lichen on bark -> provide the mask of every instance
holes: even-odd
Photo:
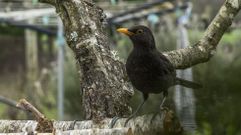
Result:
[[[56,10],[63,22],[65,30],[65,35],[67,42],[69,46],[73,51],[76,57],[77,62],[79,66],[81,81],[81,89],[83,96],[83,104],[85,109],[86,119],[92,119],[96,121],[96,122],[101,120],[106,117],[122,116],[127,116],[130,112],[130,108],[128,104],[130,98],[133,93],[133,90],[129,83],[125,81],[125,70],[123,62],[119,61],[111,52],[109,45],[110,45],[105,30],[105,24],[106,19],[102,9],[98,7],[90,1],[78,0],[70,0],[68,1],[62,1],[56,5]]]
[[[39,0],[43,2],[47,2],[53,5],[57,8],[57,12],[63,21],[65,28],[65,34],[68,44],[75,54],[77,62],[80,67],[82,82],[83,99],[87,115],[87,119],[94,119],[87,121],[80,121],[76,123],[75,130],[63,132],[70,129],[72,122],[65,121],[59,122],[54,122],[54,126],[59,134],[61,133],[68,134],[74,133],[79,134],[98,133],[117,133],[129,132],[129,128],[123,128],[126,119],[121,119],[114,125],[118,128],[109,129],[108,127],[111,119],[104,119],[101,124],[95,122],[106,117],[111,117],[116,115],[123,116],[129,113],[128,101],[133,92],[133,91],[126,81],[125,68],[122,62],[115,58],[114,53],[111,53],[109,46],[108,39],[105,34],[103,24],[105,19],[102,11],[90,1],[80,0]],[[224,4],[219,12],[206,31],[203,37],[193,46],[183,49],[182,49],[164,53],[176,68],[185,68],[208,61],[215,53],[215,50],[222,36],[231,24],[231,23],[241,8],[241,2],[238,0],[226,0]],[[128,125],[134,132],[134,134],[161,134],[164,124],[164,131],[167,129],[172,129],[173,126],[179,125],[175,119],[175,117],[164,118],[156,118],[151,124],[152,115],[144,115],[131,120]],[[35,130],[37,122],[33,121],[16,121],[2,120],[0,123],[0,132],[22,132],[29,132],[26,130]],[[181,128],[178,127],[175,131],[179,132]],[[165,128],[169,124],[171,128]],[[173,120],[172,124],[170,124],[170,120]]]
[[[124,64],[115,58],[115,56],[111,53],[108,40],[105,33],[104,25],[106,20],[103,11],[95,5],[92,1],[78,0],[56,0],[60,2],[54,4],[57,12],[60,16],[64,24],[65,30],[65,36],[68,44],[75,54],[81,73],[81,89],[83,92],[83,103],[85,107],[86,117],[88,119],[100,120],[106,117],[123,116],[127,115],[130,111],[128,104],[130,97],[133,93],[133,90],[126,81]],[[225,31],[229,28],[234,18],[240,10],[241,4],[240,0],[226,0],[225,2],[216,16],[205,32],[203,37],[193,46],[186,48],[163,53],[171,62],[175,68],[180,69],[188,68],[197,64],[206,62],[215,54],[217,45]],[[44,1],[52,1],[49,3],[54,3],[55,0],[41,0]]]
[[[166,52],[165,55],[169,59],[176,69],[183,69],[202,63],[209,61],[210,58],[215,54],[218,44],[226,30],[230,27],[234,18],[238,13],[240,11],[241,5],[240,1],[238,0],[226,0],[220,9],[218,13],[209,26],[205,32],[202,38],[194,45],[190,47],[182,49]],[[235,3],[237,4],[238,2],[238,7]]]

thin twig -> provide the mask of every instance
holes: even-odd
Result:
[[[202,38],[193,46],[168,52],[164,53],[164,54],[170,61],[174,66],[175,68],[180,69],[184,69],[193,66],[197,64],[202,63],[209,61],[212,56],[216,53],[216,48],[218,44],[226,30],[228,30],[232,23],[235,17],[239,12],[241,8],[241,3],[237,0],[226,0],[215,17],[206,30]]]
[[[23,110],[22,108],[16,106],[17,102],[11,99],[1,96],[0,97],[0,102],[1,102],[5,104],[18,109]]]
[[[34,106],[24,99],[22,99],[18,102],[17,107],[19,107],[23,109],[30,112],[34,115],[36,120],[37,120],[38,124],[37,123],[36,131],[40,132],[41,133],[46,133],[44,132],[50,133],[52,133],[56,130],[53,127],[53,122],[52,120],[48,120],[41,112],[37,110]]]
[[[20,100],[17,104],[16,106],[23,109],[24,110],[25,110],[32,113],[35,117],[37,121],[41,119],[44,119],[45,117],[41,112],[37,110],[34,106],[24,99],[20,99]]]

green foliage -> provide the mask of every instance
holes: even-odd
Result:
[[[155,37],[156,45],[159,51],[160,50],[161,52],[173,50],[176,48],[177,38],[176,36],[177,32],[172,30],[162,30],[158,32],[156,32],[154,33]]]
[[[3,114],[4,114],[6,109],[6,105],[5,105],[1,103],[0,104],[0,114]],[[1,118],[1,115],[0,116]]]
[[[64,107],[65,116],[64,116],[66,120],[79,120],[83,118],[83,111],[81,102],[81,98],[79,80],[79,75],[76,66],[75,60],[71,50],[70,49],[66,47],[65,50],[66,55],[64,65],[64,93]],[[50,79],[48,83],[46,84],[47,85],[48,92],[47,96],[41,97],[45,99],[40,100],[44,102],[40,105],[41,110],[47,117],[53,119],[57,119],[57,70],[55,65],[50,74]]]
[[[68,119],[73,119],[78,120],[83,119],[83,114],[82,101],[82,97],[80,89],[80,84],[78,70],[76,66],[76,60],[75,60],[71,50],[66,48],[66,52],[67,56],[65,61],[64,74],[65,78],[64,76],[65,100],[65,111],[67,115]]]
[[[232,135],[236,134],[241,133],[239,125],[241,124],[241,119],[240,115],[241,107],[240,99],[241,93],[240,91],[241,87],[240,78],[241,74],[240,70],[241,66],[241,58],[240,60],[241,47],[239,44],[241,41],[241,39],[237,39],[239,30],[235,30],[225,34],[218,47],[217,52],[213,58],[208,62],[204,64],[200,64],[194,68],[194,77],[198,80],[203,84],[204,88],[195,92],[197,100],[197,112],[196,110],[197,121],[206,124],[199,125],[199,131],[203,134],[215,134],[219,135],[228,134]],[[194,42],[198,40],[200,36],[194,36],[193,32],[194,33],[199,33],[191,31],[191,42]],[[211,130],[214,133],[210,133]]]
[[[224,44],[234,45],[240,41],[240,37],[241,29],[234,29],[234,30],[230,32],[225,34],[222,38],[221,42]]]
[[[241,71],[241,48],[240,43],[241,41],[240,36],[241,30],[236,28],[236,30],[226,33],[223,37],[217,49],[217,51],[213,58],[209,62],[202,64],[193,67],[194,79],[197,82],[199,82],[205,87],[202,89],[194,91],[196,98],[196,117],[198,128],[196,135],[210,135],[214,134],[219,135],[232,135],[241,134],[241,130],[239,125],[241,125],[241,118],[240,114],[241,110],[241,104],[240,100],[241,94],[241,85],[240,81]],[[157,45],[159,50],[165,51],[174,49],[176,44],[176,31],[174,30],[172,31],[162,31],[155,34]],[[121,57],[125,59],[129,53],[131,48],[131,44],[128,38],[123,36],[118,37],[117,45],[116,49],[117,49]],[[142,113],[147,113],[154,112],[158,106],[162,96],[160,95],[151,95],[151,97],[145,105]],[[195,44],[202,36],[204,32],[195,30],[189,30],[189,36],[191,45]],[[140,92],[135,92],[135,95],[132,99],[130,104],[134,110],[141,101],[141,96]],[[170,88],[169,93],[173,92]]]
[[[24,29],[19,28],[12,26],[0,23],[0,35],[6,35],[17,36],[25,34],[24,33]]]
[[[198,129],[195,135],[209,135],[213,134],[222,135],[232,135],[241,134],[241,114],[240,116],[241,108],[241,104],[240,100],[241,94],[241,85],[240,81],[241,71],[241,47],[240,45],[241,41],[240,37],[241,29],[236,29],[225,34],[222,39],[215,55],[209,62],[202,64],[193,67],[194,81],[199,82],[205,87],[202,89],[194,91],[196,98],[196,118],[198,125]],[[69,120],[74,119],[83,119],[83,110],[81,100],[82,96],[80,90],[79,75],[76,66],[76,61],[72,58],[74,58],[70,49],[66,49],[67,56],[65,59],[64,75],[65,97],[65,118]],[[57,119],[57,89],[56,85],[57,79],[55,70],[51,71],[51,72],[49,81],[46,88],[47,90],[41,98],[40,110],[49,118],[53,119]],[[159,50],[164,51],[173,50],[176,45],[176,30],[160,30],[159,32],[155,32],[156,43]],[[132,47],[130,40],[126,37],[122,35],[115,35],[116,44],[115,49],[119,52],[119,56],[123,59],[126,59]],[[155,112],[162,98],[162,95],[151,95],[151,97],[145,105],[142,113],[148,113]],[[0,25],[1,34],[20,35],[24,34],[22,29],[14,28],[12,26]],[[189,30],[190,45],[194,44],[203,36],[203,31]],[[135,96],[131,100],[131,105],[134,110],[141,101],[141,96],[140,92],[136,92]],[[0,104],[0,116],[5,115],[7,108],[5,105]],[[45,35],[41,40],[47,40]],[[173,92],[170,88],[169,93]],[[169,98],[173,98],[170,95]]]
[[[209,123],[207,122],[203,122],[202,125],[202,131],[197,131],[196,130],[195,135],[212,135],[212,129]]]
[[[55,119],[57,119],[57,111],[56,107],[57,105],[55,93],[54,89],[50,89],[52,88],[50,86],[48,89],[48,94],[44,97],[41,98],[42,103],[40,104],[38,104],[40,109],[41,109],[42,113],[48,118]],[[54,84],[53,81],[55,80],[51,80],[52,83],[49,85],[53,85]]]

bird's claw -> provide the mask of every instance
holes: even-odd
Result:
[[[124,124],[124,127],[126,127],[130,119],[131,119],[135,116],[131,117],[127,118],[127,119]]]
[[[151,119],[151,123],[150,121],[151,124],[158,114],[159,115],[161,119],[163,117],[161,116],[164,111],[168,111],[169,109],[170,108],[166,107],[161,106],[160,109],[160,111],[155,112]]]
[[[160,109],[162,111],[168,111],[169,109],[170,108],[166,107],[161,106]]]
[[[114,117],[113,117],[109,126],[111,128],[113,128],[116,123],[119,118],[120,120],[120,117],[116,116]]]
[[[111,121],[110,125],[108,126],[111,128],[113,128],[115,125],[118,119],[120,119],[120,117],[115,116]],[[126,127],[128,123],[131,119],[135,117],[136,116],[130,116],[132,117],[128,117],[124,124],[124,127]]]
[[[75,125],[78,120],[74,120],[72,124],[71,122],[70,128],[69,126],[70,130],[74,130]]]

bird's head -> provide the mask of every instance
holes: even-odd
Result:
[[[141,25],[136,25],[138,26],[134,26],[129,28],[121,28],[117,29],[117,31],[126,35],[129,36],[129,37],[133,43],[134,44],[134,48],[146,48],[155,49],[155,42],[154,37],[151,31],[148,27]]]

